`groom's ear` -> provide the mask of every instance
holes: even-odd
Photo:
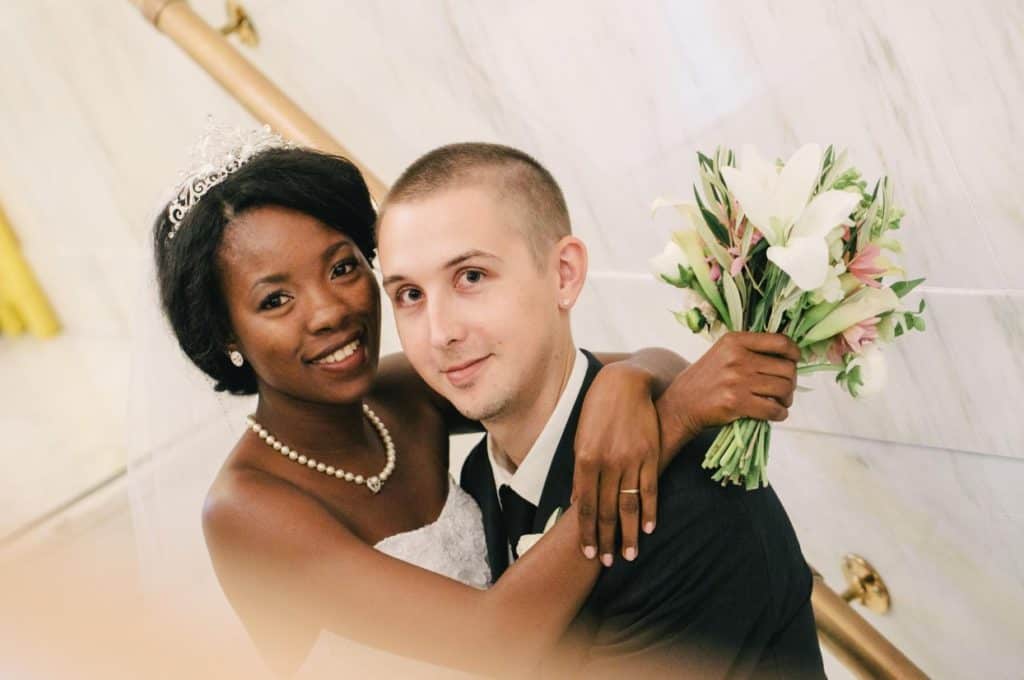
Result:
[[[588,265],[588,256],[585,244],[578,238],[571,234],[560,239],[555,245],[553,251],[558,288],[557,293],[557,301],[560,308],[566,310],[571,309],[579,295],[585,282]]]

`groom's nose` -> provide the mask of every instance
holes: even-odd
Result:
[[[431,346],[440,349],[445,349],[465,338],[465,326],[462,322],[457,301],[445,296],[441,296],[429,301],[427,307],[427,312]]]

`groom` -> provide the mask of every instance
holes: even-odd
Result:
[[[582,399],[600,367],[594,356],[574,347],[568,315],[585,281],[586,247],[571,233],[564,199],[552,176],[531,157],[508,147],[485,144],[460,144],[436,149],[412,164],[398,180],[381,209],[378,236],[384,286],[394,306],[396,322],[406,354],[422,377],[466,416],[484,423],[488,435],[471,453],[462,471],[462,485],[476,498],[484,515],[490,565],[496,579],[514,558],[519,535],[541,532],[552,512],[570,504],[574,458],[573,443]],[[695,677],[824,677],[810,602],[811,576],[786,513],[771,488],[750,492],[717,486],[699,464],[714,435],[680,418],[679,403],[695,404],[694,394],[682,394],[679,378],[658,401],[665,446],[679,452],[658,481],[659,506],[657,530],[641,538],[638,551],[604,571],[568,635],[579,654],[560,670],[612,677],[635,673]],[[638,479],[621,480],[618,504],[635,502]],[[779,406],[765,399],[753,409]]]

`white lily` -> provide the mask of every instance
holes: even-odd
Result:
[[[888,374],[886,361],[880,349],[875,345],[871,345],[850,361],[846,371],[859,368],[860,385],[850,392],[856,398],[869,397],[882,391],[887,381]]]
[[[721,171],[730,189],[742,208],[748,220],[763,233],[771,246],[785,244],[790,227],[794,224],[806,207],[817,180],[821,161],[821,153],[818,145],[808,144],[796,151],[780,170],[775,164],[765,161],[753,146],[747,144],[741,151],[739,168],[723,167]]]
[[[679,268],[685,269],[689,266],[686,254],[674,240],[670,240],[666,245],[662,253],[649,260],[650,267],[655,276],[659,281],[663,278],[677,283],[680,277]]]
[[[829,249],[826,238],[833,229],[849,216],[859,201],[859,197],[851,192],[828,190],[809,200],[820,171],[821,153],[818,145],[808,144],[794,153],[781,170],[763,160],[751,146],[744,147],[740,168],[722,167],[722,174],[747,217],[765,236],[770,245],[767,258],[788,274],[801,290],[815,290],[825,283],[829,266]]]
[[[815,304],[822,302],[839,302],[845,297],[845,293],[843,289],[842,282],[840,278],[846,271],[845,265],[840,261],[828,269],[825,281],[821,286],[813,291],[812,300]]]

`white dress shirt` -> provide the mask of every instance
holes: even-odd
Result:
[[[535,506],[539,504],[553,458],[580,392],[582,388],[588,365],[587,357],[580,350],[576,349],[569,378],[548,420],[519,467],[513,470],[513,466],[506,456],[496,451],[491,435],[487,434],[487,450],[497,492],[503,484],[507,484],[521,497]],[[512,558],[510,545],[510,564]]]

